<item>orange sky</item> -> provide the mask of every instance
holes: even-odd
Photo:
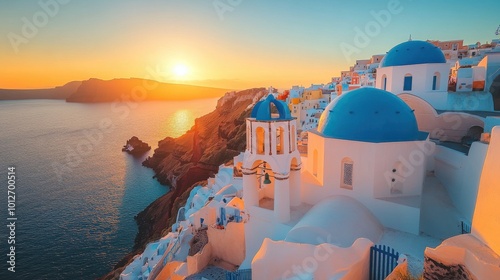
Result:
[[[236,89],[260,86],[286,88],[296,84],[307,86],[312,83],[326,83],[346,69],[358,59],[368,58],[373,54],[385,53],[393,46],[407,39],[410,33],[414,39],[464,39],[466,44],[489,40],[495,37],[494,32],[498,23],[495,11],[500,10],[500,3],[492,0],[490,4],[499,8],[486,9],[473,5],[467,8],[457,5],[453,14],[447,4],[435,3],[431,0],[413,1],[401,0],[399,14],[393,14],[387,24],[368,38],[367,44],[358,47],[353,55],[348,57],[342,52],[341,43],[355,45],[356,28],[362,30],[376,19],[372,15],[386,9],[382,4],[367,0],[355,6],[349,1],[317,1],[313,6],[310,2],[268,1],[241,1],[237,6],[228,6],[226,11],[217,10],[211,1],[154,0],[147,2],[126,0],[90,1],[76,1],[46,0],[58,6],[43,7],[36,1],[3,1],[0,5],[0,66],[0,88],[44,88],[62,85],[69,81],[93,78],[107,79],[132,77],[151,78],[166,82],[189,83]],[[185,76],[181,77],[172,72],[176,65],[184,65],[188,70]],[[458,18],[455,14],[467,11],[471,18],[465,21]],[[31,23],[37,31],[24,36]],[[451,25],[457,28],[433,28],[440,25]],[[430,14],[425,21],[420,20],[423,12]]]

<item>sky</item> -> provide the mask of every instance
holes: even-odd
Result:
[[[500,37],[494,34],[500,23],[500,0],[487,0],[478,2],[464,1],[408,0],[309,1],[293,0],[88,0],[32,0],[18,1],[0,0],[0,88],[45,88],[59,86],[71,81],[93,78],[108,79],[133,77],[154,79],[165,82],[195,84],[234,89],[273,86],[279,88],[288,88],[294,85],[308,86],[313,83],[326,83],[354,64],[356,59],[365,59],[374,54],[383,54],[396,45],[407,40],[411,34],[413,40],[444,40],[463,39],[465,44],[484,43]]]

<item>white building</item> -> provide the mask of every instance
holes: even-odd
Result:
[[[451,279],[458,278],[457,271],[460,271],[460,279],[499,279],[500,273],[500,241],[499,237],[500,229],[500,221],[498,218],[498,202],[500,198],[498,169],[500,168],[500,147],[499,143],[500,137],[500,127],[494,127],[491,131],[491,138],[481,163],[482,167],[480,178],[479,186],[476,193],[478,200],[474,199],[475,207],[472,223],[472,230],[470,234],[465,234],[454,236],[443,241],[440,245],[435,248],[427,248],[425,251],[426,262],[433,263],[437,263],[441,266],[438,271],[431,268],[430,265],[424,267],[424,277],[428,278],[437,279],[436,277]],[[498,126],[500,122],[498,118],[495,122]],[[476,197],[475,193],[472,197]]]
[[[314,277],[323,278],[345,272],[346,266],[357,273],[352,279],[365,274],[369,247],[383,236],[383,227],[415,234],[419,233],[421,194],[426,165],[424,157],[416,166],[405,166],[412,160],[412,154],[418,147],[434,146],[427,138],[427,133],[420,132],[413,112],[401,99],[388,92],[372,88],[364,88],[346,93],[330,103],[321,117],[318,132],[310,132],[306,168],[301,172],[301,160],[296,148],[295,135],[290,133],[296,127],[295,120],[291,118],[287,107],[271,97],[257,104],[247,122],[248,143],[243,162],[243,199],[250,218],[245,225],[246,258],[241,267],[245,268],[252,267],[253,276],[259,279],[269,272],[271,261],[278,253],[269,252],[271,247],[280,252],[288,251],[289,259],[283,261],[291,264],[302,254],[308,250],[314,250],[314,246],[332,246],[332,250],[339,252],[330,257],[323,268],[314,273]],[[285,266],[273,267],[273,277],[288,273]],[[274,118],[270,114],[269,105],[275,106],[281,114]],[[306,243],[310,248],[302,252]],[[275,244],[272,240],[283,240]]]
[[[423,41],[406,41],[392,48],[385,56],[381,62],[377,70],[376,83],[377,88],[389,91],[395,94],[406,93],[410,93],[423,99],[432,105],[435,109],[447,109],[447,89],[450,66],[447,62],[441,50],[430,43]]]
[[[301,98],[303,93],[304,93],[305,88],[300,86],[293,86],[289,91],[289,98]]]
[[[317,132],[310,132],[308,142],[308,157],[307,170],[311,176],[311,184],[303,189],[304,200],[311,204],[329,195],[339,195],[352,196],[369,208],[384,226],[416,234],[419,232],[420,197],[425,168],[425,159],[417,166],[413,166],[412,172],[407,172],[410,154],[420,146],[435,145],[427,141],[427,133],[419,132],[416,119],[411,109],[399,98],[388,92],[371,88],[362,88],[342,95],[330,103],[321,117]],[[398,209],[405,214],[404,222],[387,215],[387,211]]]
[[[394,47],[383,59],[377,71],[377,86],[393,91],[367,87],[346,92],[332,100],[320,115],[317,129],[308,133],[307,157],[301,157],[297,148],[297,133],[300,127],[286,103],[277,99],[271,94],[255,104],[246,123],[246,150],[234,159],[234,167],[222,166],[216,178],[210,179],[207,187],[194,188],[184,210],[174,227],[178,232],[162,242],[154,243],[125,270],[122,279],[136,279],[160,275],[166,279],[180,279],[200,271],[215,259],[234,269],[251,269],[253,279],[367,279],[371,248],[375,243],[389,242],[409,250],[414,254],[423,254],[425,246],[437,246],[440,241],[421,236],[421,232],[441,239],[457,235],[460,222],[472,223],[472,235],[446,240],[439,248],[426,250],[426,256],[442,262],[450,261],[467,267],[469,273],[480,279],[493,279],[500,274],[500,255],[500,225],[496,211],[500,192],[495,189],[499,182],[498,167],[500,116],[475,115],[464,112],[444,112],[435,109],[448,108],[450,100],[458,100],[446,91],[449,67],[441,51],[427,42],[409,41]],[[499,59],[491,54],[478,65],[485,68],[485,88],[495,86]],[[207,228],[208,243],[193,256],[187,256],[187,249],[194,235]],[[303,98],[303,89],[295,88],[292,99]],[[490,93],[482,92],[469,95],[476,98]],[[470,139],[466,152],[460,143]],[[315,257],[314,268],[305,261]],[[491,94],[498,94],[494,88]]]
[[[376,87],[397,94],[412,94],[424,100],[437,110],[468,111],[489,111],[500,110],[500,99],[490,90],[494,80],[500,76],[500,53],[494,52],[489,52],[480,60],[467,58],[462,61],[456,62],[451,70],[441,50],[437,47],[428,42],[420,41],[407,41],[392,48],[384,58],[377,69],[376,78]]]
[[[243,189],[245,205],[248,210],[255,208],[273,208],[272,217],[265,217],[281,223],[287,222],[290,218],[290,205],[296,205],[300,203],[299,192],[301,159],[297,149],[296,136],[297,132],[295,120],[291,116],[290,112],[286,104],[269,95],[266,99],[257,103],[252,111],[251,118],[247,119],[247,148],[244,155],[242,170],[243,174]],[[270,176],[275,178],[272,183],[265,186],[263,181]],[[271,106],[275,107],[279,113],[275,118],[271,113]],[[267,205],[272,199],[273,203]]]

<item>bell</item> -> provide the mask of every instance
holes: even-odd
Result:
[[[263,183],[266,184],[271,184],[271,181],[268,173],[265,173],[265,178]]]

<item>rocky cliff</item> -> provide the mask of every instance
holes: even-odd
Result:
[[[102,80],[93,78],[83,82],[73,94],[65,100],[69,102],[83,102],[87,103],[102,102],[129,101],[134,102],[150,100],[188,100],[206,98],[213,98],[222,96],[228,90],[224,89],[178,84],[163,83],[156,81],[136,78],[124,79]]]
[[[208,114],[195,120],[195,125],[187,132],[179,138],[166,138],[160,142],[152,157],[149,158],[142,164],[155,170],[157,179],[163,184],[168,184],[172,186],[172,190],[152,203],[143,211],[137,215],[136,219],[139,229],[132,252],[121,260],[110,273],[101,279],[116,279],[135,254],[141,253],[148,242],[158,239],[166,234],[175,220],[178,209],[184,205],[190,192],[193,187],[217,172],[218,166],[228,161],[245,149],[246,141],[245,119],[250,115],[252,104],[265,95],[267,91],[263,88],[255,88],[234,93],[228,93],[220,99],[215,110]]]

